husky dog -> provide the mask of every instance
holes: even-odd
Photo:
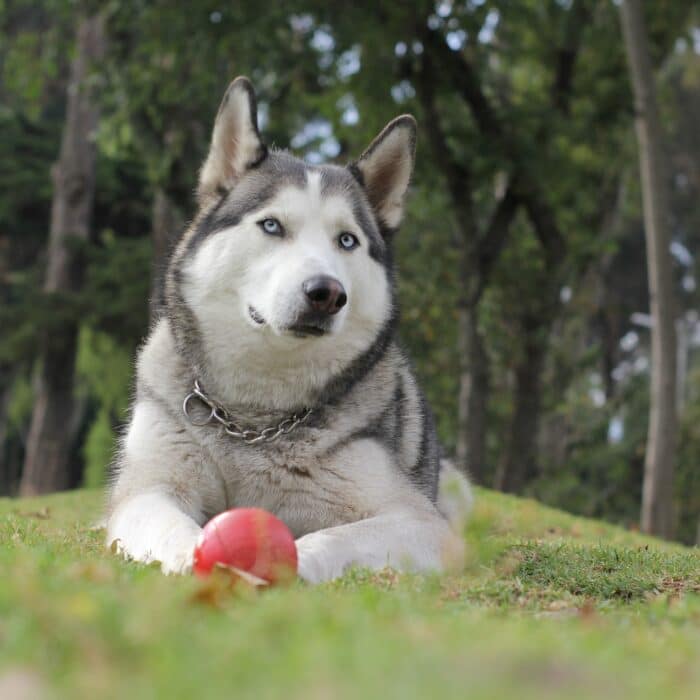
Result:
[[[413,165],[416,125],[411,115],[393,119],[354,164],[311,166],[284,151],[268,150],[259,136],[254,90],[247,78],[238,78],[228,87],[215,122],[209,154],[200,173],[197,217],[175,245],[165,277],[163,312],[138,356],[136,393],[129,428],[122,443],[110,495],[107,541],[128,557],[143,562],[159,561],[164,573],[188,572],[202,526],[213,516],[232,507],[257,506],[278,515],[296,537],[301,578],[316,583],[338,577],[350,566],[432,570],[458,565],[462,551],[461,523],[471,498],[468,482],[440,458],[432,417],[406,359],[394,340],[397,320],[391,241],[398,227]]]

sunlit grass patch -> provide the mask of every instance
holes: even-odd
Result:
[[[648,595],[671,591],[678,593],[686,591],[700,592],[700,555],[696,552],[667,552],[656,550],[647,545],[634,548],[613,546],[604,544],[589,546],[561,542],[557,543],[523,543],[513,548],[522,559],[516,575],[524,582],[541,587],[554,587],[571,593],[606,601],[613,600],[631,601]]]

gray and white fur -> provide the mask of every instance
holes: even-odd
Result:
[[[264,507],[285,521],[296,538],[301,578],[316,583],[338,577],[351,566],[437,571],[460,565],[463,544],[460,530],[472,499],[467,480],[440,458],[432,417],[407,360],[395,341],[397,319],[392,248],[413,166],[416,128],[413,117],[401,116],[391,122],[351,166],[311,166],[283,151],[268,150],[258,133],[255,96],[248,79],[238,77],[229,87],[216,118],[210,151],[200,174],[198,215],[175,245],[164,280],[163,311],[138,356],[136,393],[129,427],[121,445],[110,493],[107,541],[128,557],[143,562],[160,561],[164,573],[188,572],[203,524],[229,507]],[[195,381],[240,424],[260,431],[307,407],[313,411],[306,423],[273,442],[247,445],[212,424],[195,426],[181,408]]]

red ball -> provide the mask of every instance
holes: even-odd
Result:
[[[194,572],[200,576],[207,576],[217,564],[238,569],[271,583],[293,579],[297,571],[297,552],[293,535],[282,521],[267,511],[256,508],[239,508],[222,512],[207,523],[203,529],[194,552]]]

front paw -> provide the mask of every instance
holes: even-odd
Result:
[[[194,552],[201,531],[200,527],[181,527],[175,529],[163,537],[152,553],[152,561],[160,561],[161,569],[164,574],[186,574],[191,572],[193,564]]]
[[[338,557],[333,555],[328,542],[326,536],[320,533],[310,533],[296,540],[298,559],[298,576],[310,584],[317,584],[342,576],[344,567]]]
[[[193,565],[194,551],[197,542],[197,538],[193,540],[188,540],[171,549],[165,550],[159,558],[162,572],[167,575],[181,575],[191,573]]]
[[[125,558],[147,564],[159,563],[163,574],[187,574],[192,570],[194,553],[201,529],[197,527],[183,527],[173,529],[165,535],[159,538],[150,538],[147,533],[123,533],[127,537],[118,537],[110,544]]]

